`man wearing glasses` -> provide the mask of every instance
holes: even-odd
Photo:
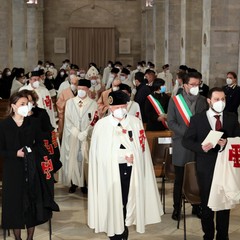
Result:
[[[182,140],[186,130],[188,129],[191,116],[201,112],[207,109],[208,105],[205,97],[201,96],[199,93],[199,87],[201,79],[201,74],[198,72],[189,72],[183,82],[183,89],[182,93],[175,96],[170,99],[168,109],[168,113],[167,120],[169,128],[174,133],[172,139],[173,152],[172,159],[174,165],[175,171],[175,178],[173,196],[173,204],[174,210],[172,215],[172,219],[177,220],[180,218],[181,208],[181,201],[182,187],[184,171],[184,166],[187,162],[194,161],[195,157],[193,152],[183,147]],[[195,205],[193,208],[192,213],[196,215],[200,218],[201,214],[200,207]]]

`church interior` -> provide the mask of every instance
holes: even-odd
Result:
[[[180,65],[186,65],[197,70],[202,73],[204,83],[210,87],[221,86],[225,84],[227,72],[233,71],[240,75],[240,0],[234,0],[0,0],[0,21],[1,25],[0,46],[0,69],[17,67],[24,68],[26,72],[34,70],[39,60],[53,62],[58,70],[61,67],[63,60],[67,59],[81,67],[87,69],[90,62],[96,63],[101,72],[107,64],[109,60],[122,62],[124,66],[131,65],[134,70],[138,62],[143,60],[153,62],[158,73],[164,64],[168,64],[174,77]],[[87,195],[79,189],[73,194],[68,192],[68,188],[56,182],[55,187],[55,200],[59,205],[61,212],[54,213],[51,223],[52,232],[51,239],[60,240],[107,239],[106,233],[96,233],[87,226]],[[179,240],[184,239],[184,230],[183,219],[181,219],[179,229],[176,222],[171,217],[173,206],[173,181],[166,181],[165,200],[166,208],[161,223],[147,226],[144,234],[137,233],[132,225],[129,229],[130,240],[143,240],[147,239],[156,240]],[[201,221],[191,213],[191,205],[186,203],[186,229],[187,239],[195,240],[202,239]],[[240,233],[240,207],[239,205],[231,211],[229,239],[234,240],[239,239]],[[47,223],[36,227],[35,240],[49,240],[49,225]],[[161,177],[157,179],[160,194],[162,186]],[[10,236],[6,236],[7,240],[14,239],[13,234],[10,230]],[[3,239],[4,232],[0,230],[0,238]],[[21,238],[25,239],[24,230]]]

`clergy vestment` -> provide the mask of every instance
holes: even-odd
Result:
[[[136,225],[136,231],[140,233],[145,233],[145,225],[160,222],[163,212],[155,177],[150,152],[141,120],[129,114],[120,122],[121,126],[118,125],[119,121],[110,115],[98,121],[94,128],[91,143],[89,157],[88,202],[88,224],[90,228],[95,229],[95,233],[102,232],[106,232],[108,236],[112,236],[116,234],[122,234],[124,230],[124,226]],[[119,167],[124,160],[125,155],[129,156],[133,153],[133,160],[126,212],[126,218],[124,223],[123,205],[122,198],[120,175]]]
[[[63,166],[60,172],[59,180],[63,185],[69,186],[71,182],[76,185],[80,187],[84,187],[84,168],[88,161],[88,152],[89,140],[92,130],[92,122],[97,111],[97,103],[93,100],[88,97],[88,96],[83,100],[77,96],[76,97],[69,99],[66,104],[65,113],[63,135],[62,139],[61,152],[61,157],[60,159],[63,165]]]
[[[139,104],[137,102],[130,100],[127,104],[127,109],[128,113],[134,116],[140,118],[138,119],[142,119],[141,114],[141,112]]]
[[[37,106],[46,110],[50,118],[51,123],[54,128],[58,127],[57,126],[56,124],[56,120],[54,111],[53,104],[49,91],[44,87],[39,86],[39,87],[35,89],[30,85],[32,84],[27,84],[29,85],[24,86],[19,89],[19,91],[23,90],[27,89],[25,90],[35,91],[39,98],[37,102]]]

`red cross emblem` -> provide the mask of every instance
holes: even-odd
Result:
[[[57,138],[57,133],[54,131],[52,131],[52,146],[53,144],[54,148],[57,148],[58,147]]]
[[[47,156],[44,156],[44,162],[41,162],[41,166],[44,174],[46,174],[46,178],[48,181],[51,177],[51,173],[53,170],[53,166],[52,161],[50,158],[49,160]]]
[[[234,163],[234,165],[233,166],[237,168],[240,168],[240,144],[233,144],[231,145],[232,149],[229,149],[229,161],[233,161]]]
[[[145,150],[145,141],[146,137],[145,136],[144,131],[142,128],[139,132],[140,134],[139,138],[140,144],[142,148],[143,153]]]
[[[54,154],[54,150],[52,145],[51,143],[50,145],[48,140],[44,140],[44,145],[46,149],[47,149],[50,155],[53,155]]]
[[[46,96],[46,99],[44,100],[46,107],[50,109],[51,111],[52,107],[52,102],[50,96]]]

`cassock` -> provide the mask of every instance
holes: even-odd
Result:
[[[214,171],[210,194],[208,204],[209,207],[214,211],[236,208],[236,204],[240,204],[240,184],[239,186],[240,180],[240,137],[236,137],[234,138],[228,138],[226,147],[223,151],[218,153],[218,155],[215,166]]]
[[[93,100],[88,97],[82,100],[77,96],[69,99],[66,103],[63,134],[61,148],[61,155],[60,159],[63,165],[63,166],[60,172],[59,180],[63,185],[69,186],[71,182],[76,185],[80,187],[84,187],[84,168],[88,161],[88,156],[89,142],[93,126],[92,124],[97,113],[97,103]],[[79,102],[82,101],[82,103]]]
[[[55,115],[54,111],[53,104],[49,91],[44,87],[38,86],[40,87],[36,88],[37,89],[32,88],[31,84],[27,84],[29,85],[24,86],[19,89],[19,91],[26,89],[26,90],[35,91],[37,94],[39,98],[37,102],[37,106],[46,110],[50,118],[51,123],[54,128],[57,128]]]
[[[141,120],[128,114],[126,118],[121,121],[122,130],[118,125],[119,122],[111,115],[103,118],[96,123],[93,131],[89,155],[88,201],[88,224],[90,228],[95,229],[95,233],[102,232],[106,232],[108,236],[112,236],[116,234],[121,234],[124,230],[124,222],[122,197],[119,166],[119,162],[124,160],[124,155],[128,155],[133,154],[134,158],[132,166],[132,170],[129,188],[125,226],[136,225],[136,231],[140,233],[145,233],[145,225],[161,222],[161,216],[163,212],[155,177],[150,152]],[[123,144],[125,149],[120,148]]]

